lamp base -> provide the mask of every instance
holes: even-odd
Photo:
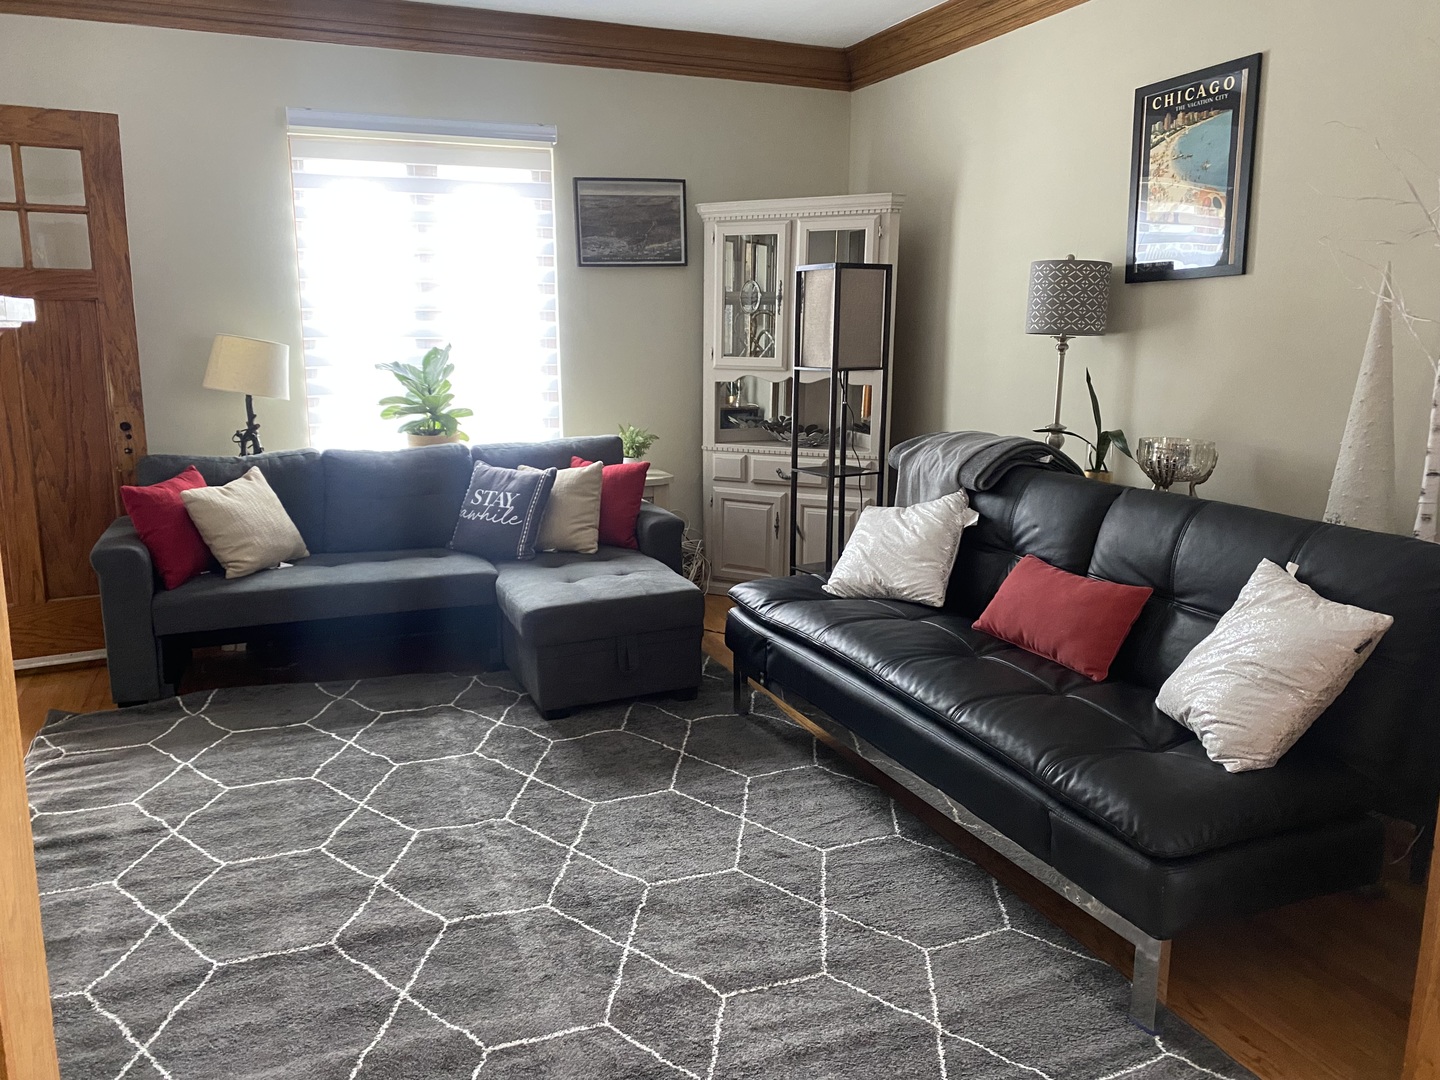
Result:
[[[1056,347],[1058,356],[1057,377],[1057,386],[1055,399],[1054,420],[1051,425],[1036,430],[1050,432],[1045,442],[1057,451],[1063,447],[1067,428],[1061,422],[1061,411],[1063,396],[1063,385],[1066,355],[1069,347],[1069,337],[1063,334],[1056,337]]]
[[[258,433],[260,425],[256,421],[252,395],[246,394],[246,403],[247,423],[245,427],[237,430],[231,438],[239,447],[239,456],[247,456],[264,453],[264,449],[259,440]]]
[[[1045,440],[1046,444],[1054,449],[1059,450],[1063,448],[1068,429],[1064,424],[1054,423],[1040,428],[1034,429],[1036,433],[1048,433]]]

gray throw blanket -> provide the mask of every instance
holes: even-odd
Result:
[[[894,502],[900,507],[933,500],[960,490],[985,491],[995,486],[1010,469],[1020,466],[1038,467],[1081,475],[1083,470],[1066,455],[1041,442],[1021,436],[1005,436],[979,431],[931,433],[900,442],[891,449],[888,462],[898,473]]]

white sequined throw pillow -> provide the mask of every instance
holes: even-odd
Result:
[[[963,490],[930,502],[903,507],[868,507],[862,510],[853,532],[823,589],[840,597],[893,599],[940,607],[944,602],[947,585],[964,528],[978,520],[978,515],[970,506]]]
[[[1273,767],[1340,694],[1392,624],[1392,616],[1326,600],[1270,560],[1262,561],[1229,611],[1218,622],[1213,632],[1197,645],[1161,687],[1156,703],[1159,709],[1198,735],[1209,757],[1231,773]]]

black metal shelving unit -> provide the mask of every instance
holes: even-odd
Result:
[[[794,354],[792,377],[789,561],[792,574],[809,573],[827,577],[844,548],[846,501],[852,479],[876,476],[876,505],[886,505],[888,471],[883,460],[886,445],[890,363],[892,266],[888,264],[854,263],[829,263],[800,266],[796,271]],[[864,365],[845,362],[841,320],[846,310],[843,291],[846,271],[884,271],[883,296],[878,362]],[[831,301],[830,364],[821,366],[802,364],[807,272],[834,270]],[[819,465],[801,465],[800,450],[802,373],[824,373],[829,379],[827,418],[827,454]],[[851,404],[852,374],[880,372],[881,390],[879,416],[871,425],[878,462],[873,469],[849,460],[854,429]],[[825,557],[821,562],[799,562],[799,478],[802,473],[825,479],[826,507]]]

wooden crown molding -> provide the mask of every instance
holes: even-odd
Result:
[[[929,63],[1076,6],[1086,0],[949,0],[854,45],[847,50],[851,90],[860,89]]]
[[[836,90],[850,89],[848,62],[842,49],[719,35],[393,0],[0,0],[0,12],[341,44],[750,81]]]
[[[950,0],[845,49],[399,0],[0,0],[0,12],[284,39],[727,79],[847,91],[868,86],[1071,8],[1085,0]]]

